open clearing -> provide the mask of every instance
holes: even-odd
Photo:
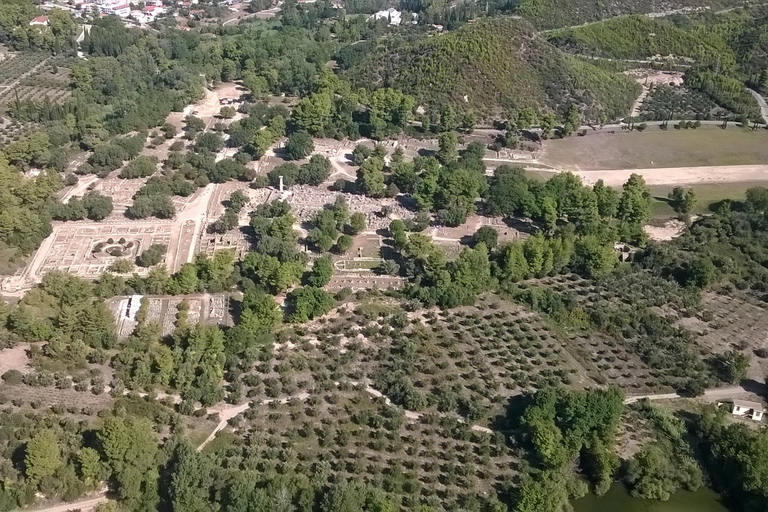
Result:
[[[660,130],[657,125],[650,125],[645,132],[627,132],[612,129],[596,132],[588,131],[584,137],[575,136],[546,142],[543,153],[537,161],[559,170],[583,171],[612,170],[642,170],[644,176],[654,169],[676,168],[693,169],[699,166],[755,166],[768,162],[768,133],[764,130],[746,131],[736,127],[725,130],[713,125],[704,125],[697,129],[675,130],[671,125],[667,131]],[[699,174],[698,179],[688,175],[677,183],[689,183],[703,181],[745,181],[759,179],[768,179],[768,165],[763,170],[763,175],[733,179],[723,178],[707,179]],[[660,184],[668,184],[674,176],[666,170],[661,172],[656,180]],[[666,177],[667,181],[659,181]]]
[[[13,369],[21,371],[23,373],[28,373],[30,370],[30,361],[27,352],[30,348],[30,344],[24,343],[16,346],[16,347],[0,350],[0,375],[1,375],[8,371]]]
[[[746,182],[763,182],[768,181],[768,165],[732,165],[728,166],[713,165],[711,166],[689,167],[649,168],[579,171],[573,173],[580,176],[585,183],[591,185],[602,179],[606,185],[614,187],[621,187],[633,173],[642,175],[649,186],[660,185],[689,185]]]
[[[747,181],[727,183],[697,183],[692,187],[696,194],[697,202],[692,212],[695,215],[711,214],[717,207],[723,200],[741,201],[745,199],[746,190],[752,187],[761,186],[766,186],[766,180],[761,181]],[[669,192],[673,189],[672,185],[653,185],[649,187],[654,198],[652,212],[653,218],[671,218],[677,215],[669,204],[667,199]]]

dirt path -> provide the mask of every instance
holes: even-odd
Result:
[[[606,185],[614,187],[621,187],[633,173],[642,175],[648,185],[689,185],[707,183],[728,183],[762,181],[768,180],[768,165],[732,165],[730,166],[708,166],[634,169],[616,170],[577,171],[573,172],[582,179],[585,184],[591,185],[602,179]]]
[[[386,404],[403,410],[406,418],[415,421],[419,421],[424,414],[402,408],[392,403],[390,399],[377,390],[369,386],[365,386],[364,391],[365,391],[372,396],[378,398],[383,398]],[[480,425],[472,424],[469,428],[474,431],[488,433],[492,433],[493,431],[486,427]],[[465,421],[460,417],[458,422],[465,423]],[[350,384],[359,385],[359,383],[354,382],[350,382]],[[441,416],[445,416],[443,413],[437,413]]]
[[[38,69],[48,62],[51,57],[48,57],[33,67],[33,68],[19,76],[18,78],[9,84],[1,87],[6,90],[13,89],[17,85],[23,80],[32,74]]]
[[[741,386],[732,386],[730,387],[709,389],[704,392],[703,396],[707,398],[721,399],[726,398],[731,398],[735,395],[747,394],[751,393],[750,391]],[[664,394],[659,394],[645,395],[626,397],[624,404],[630,404],[644,399],[653,400],[661,400],[683,398],[685,398],[677,393],[668,393]]]
[[[768,122],[768,104],[763,96],[757,92],[751,89],[749,89],[750,92],[756,100],[760,108],[761,112],[764,122]]]
[[[61,202],[66,203],[72,198],[76,196],[82,196],[88,191],[88,187],[97,182],[101,180],[97,175],[87,175],[89,176],[80,177],[77,184],[75,185],[61,197]]]
[[[212,433],[197,447],[197,451],[201,451],[206,445],[215,439],[216,435],[228,425],[229,420],[251,408],[251,402],[235,406],[229,405],[225,405],[221,406],[217,405],[208,409],[208,414],[219,413],[220,421]],[[310,393],[304,392],[299,394],[277,399],[269,399],[261,401],[261,404],[279,403],[284,405],[293,400],[305,401],[310,397]]]
[[[96,497],[89,498],[74,502],[62,504],[40,509],[28,509],[28,512],[66,512],[74,510],[78,510],[81,512],[89,512],[99,505],[108,501],[108,500],[104,493],[102,493]]]

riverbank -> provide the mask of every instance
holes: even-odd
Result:
[[[624,486],[619,482],[615,482],[604,496],[598,497],[591,493],[584,497],[571,502],[574,512],[724,512],[728,512],[727,508],[722,504],[720,496],[709,488],[702,488],[695,492],[685,491],[679,491],[673,494],[668,501],[643,500],[632,497]]]

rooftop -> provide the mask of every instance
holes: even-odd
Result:
[[[763,412],[763,405],[760,403],[742,400],[734,399],[732,401],[734,405],[742,408],[755,410],[753,411],[757,412]]]

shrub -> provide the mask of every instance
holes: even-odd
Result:
[[[18,385],[22,383],[23,375],[20,371],[15,369],[7,370],[0,378],[7,384],[12,385]]]

